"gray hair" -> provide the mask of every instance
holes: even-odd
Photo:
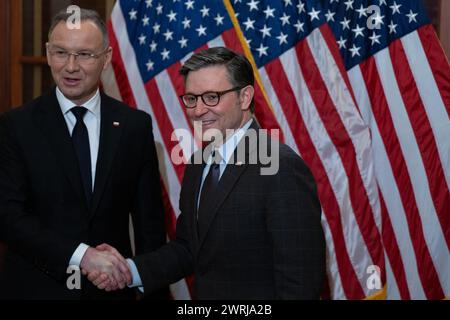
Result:
[[[80,21],[84,21],[88,20],[93,22],[100,30],[103,36],[103,43],[104,49],[109,48],[109,40],[107,28],[105,23],[98,13],[93,10],[80,8]],[[62,10],[54,16],[48,34],[49,40],[52,33],[55,28],[61,21],[65,22],[74,15],[72,12],[67,12],[66,10]]]
[[[189,72],[198,70],[205,67],[219,65],[223,65],[226,67],[228,74],[228,79],[233,86],[238,87],[244,87],[250,85],[254,86],[254,75],[252,66],[248,59],[244,56],[224,47],[214,47],[206,49],[191,56],[180,69],[179,73],[184,77],[185,81],[189,73]],[[254,111],[254,102],[253,98],[250,105],[250,109],[253,114]]]

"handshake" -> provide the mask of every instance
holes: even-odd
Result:
[[[107,291],[111,291],[124,288],[132,283],[132,275],[128,264],[124,257],[114,248],[107,244],[102,244],[95,248],[89,247],[82,258],[80,265],[83,276],[84,275],[98,288]]]

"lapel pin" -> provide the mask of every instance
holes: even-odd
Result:
[[[115,127],[119,127],[120,126],[120,122],[113,122],[113,126]]]

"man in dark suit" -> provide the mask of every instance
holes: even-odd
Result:
[[[194,273],[194,299],[318,299],[324,279],[325,263],[325,247],[320,218],[321,213],[314,180],[309,170],[300,157],[284,144],[280,144],[263,135],[253,117],[254,80],[252,66],[246,58],[225,48],[211,48],[193,55],[179,71],[185,78],[185,93],[181,98],[191,119],[200,122],[203,140],[212,141],[204,150],[202,158],[195,154],[186,168],[180,198],[180,215],[177,222],[176,239],[152,253],[136,256],[129,261],[133,275],[133,285],[143,286],[144,293],[148,293],[166,284],[175,282],[188,275]],[[261,157],[262,150],[272,150],[271,160],[278,163],[277,172],[270,175],[264,174],[264,169],[269,169]],[[97,271],[87,277],[100,288],[108,288],[108,280],[101,280]],[[104,245],[100,249],[113,250],[112,246]],[[195,162],[199,157],[207,160]]]
[[[136,294],[131,289],[109,293],[99,290],[88,281],[81,279],[81,289],[77,290],[77,272],[67,271],[69,265],[83,268],[83,272],[101,271],[111,283],[111,288],[124,288],[132,279],[126,260],[119,254],[98,250],[94,247],[104,242],[110,243],[127,256],[132,255],[128,214],[132,215],[136,253],[144,253],[160,247],[165,241],[165,234],[158,165],[152,130],[151,118],[143,112],[134,110],[100,92],[99,83],[102,70],[110,63],[112,50],[109,46],[106,26],[95,11],[81,9],[81,25],[69,28],[69,14],[62,12],[54,18],[47,45],[47,57],[56,85],[55,89],[29,103],[2,116],[0,120],[0,239],[8,246],[4,268],[0,274],[0,298],[23,299],[131,298]]]

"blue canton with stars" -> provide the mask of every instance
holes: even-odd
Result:
[[[368,57],[385,48],[393,41],[430,22],[420,0],[230,0],[242,30],[253,55],[258,68],[284,53],[306,37],[316,28],[327,22],[333,31],[347,70],[358,64]],[[194,50],[233,27],[222,0],[119,0],[120,5],[125,18],[129,39],[134,49],[143,80],[147,81]]]
[[[120,0],[120,6],[125,19],[128,35],[135,52],[141,74],[144,82],[146,82],[174,63],[180,60],[189,53],[215,38],[225,31],[233,27],[231,21],[222,1],[194,0]]]
[[[411,32],[424,25],[430,23],[425,10],[420,0],[330,0],[328,1],[322,1],[326,19],[332,29],[336,39],[347,70],[358,64],[368,57],[387,47],[393,41]]]
[[[231,0],[244,35],[250,47],[258,67],[262,66],[291,48],[298,42],[310,34],[314,29],[327,21],[335,36],[347,70],[358,64],[363,60],[388,46],[393,41],[415,30],[419,27],[429,22],[421,1],[416,0],[297,0]]]
[[[305,0],[301,1],[291,0],[231,0],[240,25],[248,44],[250,47],[257,66],[259,68],[291,48],[299,41],[305,38],[317,27],[325,23],[322,7],[320,1],[314,0]]]

